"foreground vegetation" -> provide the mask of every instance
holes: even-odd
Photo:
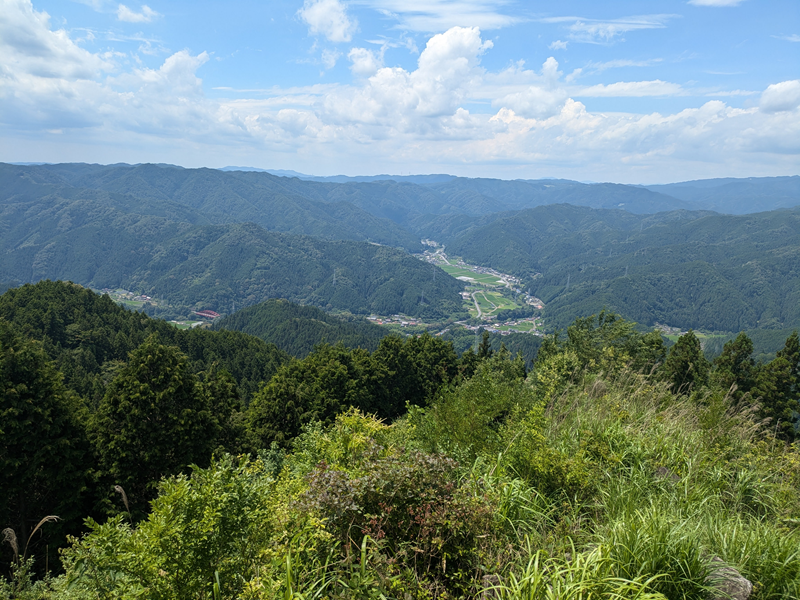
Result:
[[[663,598],[719,598],[733,568],[753,584],[751,599],[800,598],[800,456],[794,424],[800,381],[800,345],[794,333],[771,363],[756,365],[747,336],[729,342],[713,365],[706,363],[696,337],[690,332],[667,352],[658,333],[641,334],[618,316],[603,313],[576,321],[564,335],[546,339],[531,373],[504,349],[493,353],[486,338],[478,351],[458,358],[448,343],[425,336],[406,341],[386,337],[374,353],[322,345],[305,359],[284,363],[246,406],[237,402],[236,381],[220,370],[194,375],[181,351],[149,336],[111,376],[96,408],[64,385],[39,342],[27,341],[3,324],[1,340],[3,384],[0,457],[3,489],[16,489],[0,505],[3,522],[18,523],[4,533],[8,572],[0,598],[439,598]],[[70,520],[81,506],[67,501],[82,495],[97,503],[83,529],[62,546],[59,563],[42,546],[64,522],[38,522],[51,513]],[[18,494],[29,511],[19,523]]]

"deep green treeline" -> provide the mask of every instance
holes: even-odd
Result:
[[[335,345],[340,342],[350,348],[360,347],[372,351],[376,349],[380,341],[386,334],[386,329],[362,319],[354,318],[347,320],[343,318],[331,315],[314,306],[304,306],[280,299],[273,299],[243,309],[233,314],[215,321],[213,329],[241,331],[268,341],[289,354],[299,358],[307,356],[320,341]]]
[[[96,404],[115,369],[151,335],[156,334],[162,343],[176,346],[187,355],[192,371],[197,373],[207,370],[214,362],[234,376],[245,401],[289,358],[273,345],[248,335],[233,331],[210,332],[202,329],[180,330],[164,321],[122,308],[108,297],[68,282],[41,281],[9,290],[0,297],[0,317],[10,323],[25,337],[40,341],[47,354],[65,378],[65,385]]]

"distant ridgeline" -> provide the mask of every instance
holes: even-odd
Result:
[[[421,249],[420,237],[446,243],[448,254],[523,277],[525,286],[546,302],[546,326],[563,328],[576,317],[609,308],[650,327],[657,322],[676,327],[721,331],[788,330],[800,326],[799,243],[800,177],[704,180],[649,187],[611,184],[585,184],[566,180],[507,181],[446,176],[337,178],[279,177],[266,172],[182,168],[166,165],[76,165],[0,166],[0,289],[43,279],[69,280],[97,288],[124,287],[163,301],[149,312],[163,317],[208,308],[223,314],[273,298],[354,313],[402,313],[431,320],[466,317],[459,294],[463,284],[406,254]]]

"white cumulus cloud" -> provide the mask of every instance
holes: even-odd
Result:
[[[305,0],[303,7],[298,11],[298,15],[307,25],[312,35],[321,35],[333,42],[350,42],[357,28],[357,21],[348,17],[345,6],[338,0]]]
[[[558,70],[558,63],[553,57],[549,57],[542,66],[541,73],[537,75],[535,83],[522,90],[509,93],[492,101],[493,107],[503,107],[513,110],[515,114],[528,118],[540,119],[550,117],[560,112],[568,98],[568,92],[558,83],[561,74]]]
[[[0,4],[0,71],[8,77],[14,77],[18,74],[50,78],[66,77],[70,78],[91,79],[101,72],[110,70],[113,66],[109,61],[85,50],[72,41],[65,30],[51,30],[49,13],[34,10],[30,0],[3,0]]]
[[[154,19],[161,15],[146,5],[142,5],[140,12],[136,12],[123,4],[119,4],[117,11],[117,18],[121,21],[135,23],[141,23],[150,22]]]
[[[800,106],[800,80],[790,80],[771,85],[762,93],[760,103],[760,110],[767,113],[790,111]]]
[[[383,65],[382,57],[376,55],[372,50],[364,48],[352,48],[348,54],[348,58],[351,62],[351,70],[355,75],[363,77],[368,77],[375,74]]]

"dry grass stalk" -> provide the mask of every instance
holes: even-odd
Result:
[[[36,532],[45,524],[51,522],[56,522],[61,518],[55,515],[48,515],[41,519],[29,536],[26,542],[25,551],[25,555],[27,555],[27,550],[29,546],[31,540]]]
[[[18,560],[19,556],[19,548],[17,539],[15,531],[9,527],[2,530],[3,538],[3,542],[7,542],[12,549],[15,555],[15,560]]]
[[[121,495],[122,500],[130,517],[130,511],[128,499],[125,491],[123,487],[119,485],[115,485],[114,490]]]

